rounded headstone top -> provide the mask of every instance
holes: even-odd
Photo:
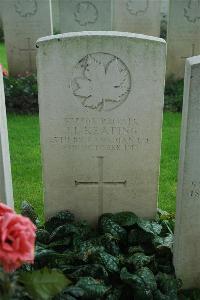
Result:
[[[128,32],[110,31],[84,31],[80,32],[72,32],[55,35],[48,36],[40,38],[36,41],[37,45],[43,43],[57,40],[59,41],[71,38],[98,37],[117,37],[142,40],[146,41],[145,40],[159,43],[166,44],[166,41],[164,39],[152,36],[149,36],[141,34],[132,33]]]

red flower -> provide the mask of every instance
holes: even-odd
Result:
[[[18,268],[25,262],[29,263],[33,263],[34,259],[34,254],[35,234],[36,228],[34,224],[28,218],[18,215],[14,213],[7,212],[2,216],[0,218],[0,262],[6,272],[14,271]]]
[[[5,77],[9,76],[8,75],[8,71],[6,69],[5,70],[1,64],[0,65],[0,69],[2,69],[3,75]]]
[[[0,203],[0,217],[5,215],[7,213],[14,213],[13,209],[6,205],[2,203]]]

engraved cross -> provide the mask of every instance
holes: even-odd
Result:
[[[31,47],[31,43],[30,38],[26,38],[27,42],[27,48],[23,49],[18,49],[21,51],[28,52],[29,65],[29,69],[31,70],[33,69],[33,65],[32,56],[31,52],[35,52],[37,50],[32,48]]]
[[[103,212],[103,195],[104,185],[121,185],[125,186],[127,182],[127,180],[119,181],[104,181],[104,158],[103,156],[99,156],[98,158],[97,156],[98,162],[98,181],[79,181],[75,180],[75,184],[76,186],[81,185],[97,185],[98,187],[98,192],[99,210],[99,214],[102,214]]]

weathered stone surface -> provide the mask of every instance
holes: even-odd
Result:
[[[5,41],[7,50],[8,62],[9,69],[10,75],[15,76],[21,74],[31,73],[36,71],[36,67],[35,60],[36,54],[35,43],[38,38],[43,36],[50,35],[52,32],[51,11],[50,6],[50,0],[8,0],[3,0],[3,21]]]
[[[167,47],[168,45],[167,66],[167,76],[173,75],[177,78],[184,78],[184,73],[185,61],[187,57],[189,57],[200,54],[200,0],[170,0],[168,30]]]
[[[11,169],[10,165],[9,146],[8,141],[7,122],[6,117],[5,100],[3,82],[3,80],[2,71],[0,67],[0,202],[2,202],[12,207],[14,206],[13,201],[13,193],[12,186]]]
[[[53,29],[53,33],[56,34],[60,33],[60,21],[59,6],[59,0],[51,0],[52,6],[52,15]]]
[[[111,18],[112,14],[111,9],[111,0],[91,0],[87,1],[83,0],[59,0],[60,16],[60,29],[62,33],[67,32],[78,32],[88,30],[111,30]]]
[[[46,217],[61,209],[70,209],[80,217],[94,222],[100,213],[132,210],[140,216],[149,217],[154,217],[156,212],[157,204],[161,135],[165,66],[165,42],[161,39],[128,33],[112,32],[83,32],[73,33],[40,39],[38,43],[38,70],[41,141],[43,157],[43,175],[45,187],[45,211]]]
[[[114,30],[132,32],[145,34],[155,36],[160,36],[160,17],[161,1],[159,0],[153,1],[155,0],[114,0],[113,3],[113,24],[112,29]]]
[[[169,12],[169,0],[161,0],[161,31],[163,30],[167,31],[168,14]]]
[[[185,288],[200,287],[200,233],[200,161],[199,157],[200,149],[200,120],[199,116],[200,110],[200,56],[189,58],[186,62],[184,96],[181,141],[180,156],[179,173],[177,197],[176,222],[175,234],[174,263],[176,271],[178,277],[182,279]]]

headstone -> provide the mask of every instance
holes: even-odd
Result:
[[[160,34],[160,7],[161,3],[160,0],[113,0],[113,30],[131,32],[146,34],[146,35],[159,36]]]
[[[200,0],[170,0],[169,16],[168,29],[168,35],[167,44],[168,48],[167,63],[167,75],[168,77],[172,75],[176,78],[183,78],[184,76],[185,61],[187,57],[189,57],[200,54]]]
[[[161,34],[167,35],[167,26],[168,20],[169,4],[169,0],[161,0]]]
[[[176,222],[175,234],[174,263],[177,276],[182,279],[185,288],[200,287],[200,263],[200,208],[200,161],[199,157],[200,149],[200,117],[199,119],[200,109],[200,56],[196,56],[186,60],[185,82],[184,93],[181,141],[180,156],[179,173],[177,197]]]
[[[2,15],[2,1],[0,0],[0,40],[1,38],[1,37],[3,30]]]
[[[111,0],[87,0],[89,1],[81,0],[59,0],[60,16],[60,29],[62,33],[67,32],[76,32],[89,30],[93,31],[94,30],[111,30]]]
[[[102,213],[131,210],[143,217],[155,217],[157,203],[162,117],[165,68],[165,43],[162,39],[128,33],[112,32],[83,32],[81,33],[70,33],[49,38],[43,38],[38,41],[38,66],[39,100],[41,131],[41,142],[43,157],[43,174],[45,189],[45,212],[47,217],[58,210],[67,209],[72,210],[77,216],[92,222]]]
[[[8,140],[7,123],[6,117],[5,100],[3,83],[3,79],[2,70],[0,66],[0,202],[2,202],[12,207],[14,206],[13,201],[13,192],[12,187],[11,168],[10,163],[9,148]]]
[[[51,0],[52,6],[52,15],[53,29],[53,33],[56,34],[60,33],[60,22],[59,7],[59,0]]]
[[[51,9],[51,4],[50,0],[8,0],[3,0],[3,21],[5,41],[7,50],[8,63],[10,75],[16,76],[17,75],[23,75],[27,73],[32,73],[36,71],[36,65],[35,60],[36,54],[35,43],[38,38],[44,36],[52,34]]]

